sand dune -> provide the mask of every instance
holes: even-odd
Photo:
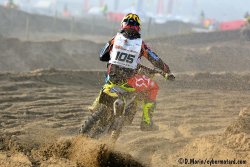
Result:
[[[231,37],[226,34],[219,36],[225,39],[222,43],[218,37],[217,39],[216,34],[210,33],[212,34],[200,34],[200,36],[194,35],[176,37],[176,41],[171,37],[163,39],[159,39],[159,41],[151,40],[147,41],[149,45],[160,57],[168,63],[173,71],[178,72],[244,72],[250,70],[250,65],[249,53],[250,51],[249,42],[240,42],[239,39],[232,39],[235,35]],[[100,48],[105,44],[103,43],[98,43],[85,40],[70,40],[50,41],[32,42],[28,41],[24,42],[14,38],[0,38],[0,50],[1,52],[0,71],[27,71],[42,68],[76,69],[83,70],[105,70],[106,66],[105,63],[100,63],[98,56]],[[210,36],[215,36],[214,38],[209,38],[203,42],[192,42],[192,40],[201,37],[202,40]],[[186,40],[186,44],[182,43]],[[231,32],[234,34],[237,32]]]
[[[238,164],[244,166],[249,166],[247,162],[249,161],[250,157],[249,152],[250,154],[250,146],[249,121],[250,107],[244,108],[240,111],[239,118],[226,128],[226,130],[222,133],[214,135],[206,135],[202,137],[196,139],[175,154],[170,156],[169,161],[173,164],[177,164],[175,160],[181,157],[190,157],[198,159],[204,159],[202,160],[208,159],[221,160],[225,159],[232,160],[236,160],[237,163],[237,160],[245,160],[245,162],[238,162]],[[221,165],[230,166],[238,166],[238,165],[233,163],[226,164],[226,165],[222,163]]]

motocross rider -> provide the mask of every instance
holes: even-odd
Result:
[[[140,62],[140,58],[144,57],[150,61],[153,65],[163,71],[167,79],[174,79],[174,75],[170,71],[169,66],[162,61],[144,42],[141,37],[140,33],[141,27],[140,18],[135,14],[129,13],[122,19],[121,24],[121,31],[117,33],[117,35],[104,46],[100,53],[100,61],[108,62],[107,78],[107,82],[111,82],[117,84],[126,83],[130,86],[134,88],[136,92],[145,92],[146,95],[143,106],[143,114],[141,124],[141,130],[144,131],[158,130],[158,126],[154,124],[152,119],[156,104],[156,99],[158,92],[159,88],[156,82],[151,79],[145,75],[139,74],[137,72],[137,67]],[[97,99],[90,108],[95,108],[98,102],[98,97]]]

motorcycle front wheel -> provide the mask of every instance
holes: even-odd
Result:
[[[89,116],[82,126],[81,125],[80,133],[92,138],[98,138],[108,132],[109,127],[110,128],[112,122],[113,117],[113,113],[112,112],[109,108],[104,105],[100,105],[100,106],[93,114]]]

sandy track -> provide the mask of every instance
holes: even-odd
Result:
[[[158,53],[160,57],[169,64],[174,73],[178,72],[176,81],[172,83],[167,83],[157,77],[161,88],[154,120],[161,126],[159,131],[149,133],[140,131],[141,110],[139,110],[132,125],[125,128],[116,145],[115,150],[111,149],[105,141],[96,141],[77,136],[78,130],[82,123],[90,114],[86,109],[98,93],[104,79],[103,73],[92,70],[106,69],[105,65],[98,62],[98,52],[103,43],[111,37],[115,32],[108,22],[106,28],[101,28],[97,25],[97,29],[89,31],[89,22],[77,23],[74,29],[75,34],[69,34],[69,21],[46,17],[31,15],[18,11],[0,8],[0,15],[2,19],[0,31],[5,37],[0,35],[0,71],[17,71],[12,73],[0,72],[0,166],[47,166],[124,166],[151,166],[156,167],[181,166],[179,158],[214,159],[238,159],[250,161],[249,103],[250,99],[250,75],[249,42],[240,40],[239,31],[192,34],[168,37],[163,37],[163,32],[171,33],[177,25],[170,23],[167,31],[165,25],[158,27],[161,38],[147,40],[152,49]],[[30,19],[30,33],[23,35],[26,19]],[[33,39],[37,41],[23,41],[13,38],[5,38],[8,36],[19,37],[23,39]],[[38,68],[50,69],[19,73],[21,71],[29,71]],[[88,71],[71,71],[72,69],[86,70]],[[52,41],[41,41],[48,38]],[[236,165],[222,165],[231,167]],[[95,36],[90,35],[96,31]],[[60,40],[69,38],[73,40]],[[48,27],[49,22],[52,26]],[[250,166],[249,164],[241,166]]]
[[[182,150],[188,150],[189,154],[196,156],[195,152],[200,151],[189,146],[193,141],[200,147],[200,142],[209,143],[215,143],[220,140],[209,141],[206,136],[221,136],[229,125],[238,118],[239,111],[246,107],[249,107],[250,95],[250,89],[249,84],[250,78],[248,74],[206,74],[178,75],[175,83],[166,83],[159,79],[161,89],[158,102],[157,111],[155,114],[155,121],[160,125],[160,131],[149,133],[140,131],[139,127],[141,116],[141,112],[139,111],[132,125],[125,128],[123,133],[116,145],[116,150],[125,153],[129,153],[139,161],[151,166],[170,166],[175,164],[179,157],[184,157],[189,155]],[[76,135],[81,124],[90,114],[86,108],[94,99],[100,87],[101,83],[96,81],[96,78],[101,78],[104,73],[77,71],[59,71],[52,69],[50,70],[41,70],[25,73],[1,73],[0,78],[0,88],[1,92],[0,105],[1,110],[0,119],[0,130],[1,136],[11,136],[18,139],[19,143],[25,148],[38,148],[52,152],[54,150],[50,147],[42,147],[41,144],[52,145],[56,145],[55,141],[59,138],[68,138]],[[62,166],[72,164],[73,167],[79,159],[75,160],[67,156],[65,157],[60,154],[53,155],[54,160],[42,160],[38,158],[33,161],[14,146],[6,147],[6,143],[0,142],[0,149],[5,152],[1,153],[0,160],[6,163],[13,163],[13,166],[26,165],[42,165],[51,164]],[[73,145],[79,142],[87,145],[93,142],[82,139],[71,139]],[[222,158],[228,151],[222,153],[214,154],[214,158]],[[249,156],[249,147],[242,151]],[[216,150],[208,150],[209,158],[214,152]],[[92,144],[100,150],[102,144]],[[56,150],[60,153],[68,149],[62,149]],[[80,155],[83,150],[78,150]],[[209,84],[212,80],[215,84]],[[231,149],[237,153],[237,149]],[[62,160],[57,158],[65,158]]]

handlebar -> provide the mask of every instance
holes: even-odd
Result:
[[[163,76],[165,75],[164,72],[156,68],[154,69],[152,69],[143,65],[139,64],[138,65],[139,69],[142,69],[146,72],[150,74],[159,74]]]
[[[175,76],[173,74],[169,74],[165,73],[161,70],[157,68],[152,69],[143,65],[139,64],[138,63],[138,68],[144,70],[147,74],[152,75],[158,74],[162,75],[165,79],[173,81],[174,79],[175,81]]]

